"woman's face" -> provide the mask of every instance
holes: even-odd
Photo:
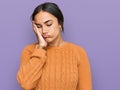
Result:
[[[44,39],[47,43],[50,43],[54,41],[58,38],[59,38],[60,34],[61,25],[59,24],[57,18],[51,14],[47,12],[43,11],[40,11],[39,13],[35,15],[34,22],[35,23],[37,27]]]

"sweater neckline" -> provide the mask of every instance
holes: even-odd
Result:
[[[68,42],[64,42],[61,46],[48,46],[47,49],[61,49],[67,46]]]

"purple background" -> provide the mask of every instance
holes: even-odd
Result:
[[[88,54],[91,66],[92,75],[93,83],[93,90],[120,90],[120,0],[62,0],[64,1],[58,0],[50,0],[58,4],[60,8],[61,8],[65,18],[65,32],[63,36],[66,41],[69,41],[84,47],[84,48]],[[21,52],[24,47],[25,46],[31,43],[36,41],[35,36],[32,30],[30,18],[30,16],[33,10],[36,6],[42,2],[46,1],[48,0],[0,0],[0,90],[22,90],[17,82],[16,78],[16,74],[19,67],[20,56]]]

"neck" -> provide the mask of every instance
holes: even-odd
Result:
[[[48,46],[61,46],[64,42],[64,41],[61,36],[60,34],[54,41],[48,44]]]

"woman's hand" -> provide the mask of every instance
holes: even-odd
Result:
[[[47,45],[47,43],[42,36],[40,31],[38,29],[34,22],[32,22],[33,26],[33,29],[37,36],[38,42],[38,43],[37,47],[40,48],[45,48]]]

